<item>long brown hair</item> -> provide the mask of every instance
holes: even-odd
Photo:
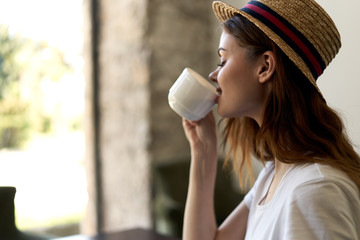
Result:
[[[252,169],[251,160],[252,154],[263,161],[278,159],[285,163],[323,163],[344,171],[360,188],[360,157],[355,151],[347,135],[342,121],[338,114],[327,105],[325,101],[310,82],[295,65],[265,34],[249,21],[240,15],[236,15],[222,25],[225,30],[236,38],[239,45],[248,48],[251,55],[255,57],[269,50],[275,53],[277,65],[272,81],[273,88],[267,100],[262,124],[260,127],[253,119],[246,117],[224,119],[225,127],[223,133],[223,144],[227,148],[226,163],[232,158],[233,168],[239,174],[241,183],[245,165],[248,173]],[[253,176],[248,174],[246,180],[253,180]],[[238,158],[240,152],[240,161]]]

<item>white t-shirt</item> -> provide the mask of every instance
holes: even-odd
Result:
[[[351,181],[349,177],[341,171],[329,166],[321,164],[311,164],[295,165],[286,172],[278,186],[270,202],[263,204],[259,204],[266,194],[274,175],[274,162],[268,162],[257,178],[254,186],[244,198],[245,203],[249,209],[249,213],[246,237],[245,240],[310,240],[314,239],[335,240],[360,240],[360,193],[355,183]]]

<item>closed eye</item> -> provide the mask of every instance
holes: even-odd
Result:
[[[223,67],[226,61],[222,61],[221,63],[217,64],[219,67]]]

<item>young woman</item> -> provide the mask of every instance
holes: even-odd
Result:
[[[316,84],[316,80],[337,53],[341,45],[339,34],[334,23],[322,8],[312,0],[260,0],[250,2],[241,10],[221,2],[213,2],[213,9],[218,19],[222,22],[223,30],[218,51],[221,60],[218,68],[210,74],[210,79],[218,84],[218,114],[225,118],[224,142],[229,150],[227,156],[233,160],[234,170],[241,175],[244,167],[251,168],[251,156],[254,155],[266,164],[253,187],[239,205],[220,227],[216,227],[213,198],[217,159],[217,147],[216,124],[212,112],[201,121],[193,122],[183,119],[184,130],[190,144],[192,155],[189,186],[184,219],[183,239],[188,240],[224,239],[228,240],[235,239],[273,240],[286,239],[360,239],[360,157],[354,150],[345,133],[341,119],[327,104]]]

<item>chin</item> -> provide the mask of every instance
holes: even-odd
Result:
[[[225,118],[237,117],[238,114],[232,106],[226,103],[223,98],[219,98],[217,106],[217,112],[219,116]]]
[[[218,106],[217,111],[217,113],[220,117],[227,118],[235,117],[234,114],[232,114],[229,112],[225,110]]]
[[[253,117],[249,116],[243,112],[236,111],[229,109],[225,109],[218,106],[217,110],[217,114],[221,117],[226,118],[235,118],[244,117],[248,117],[252,118]]]

